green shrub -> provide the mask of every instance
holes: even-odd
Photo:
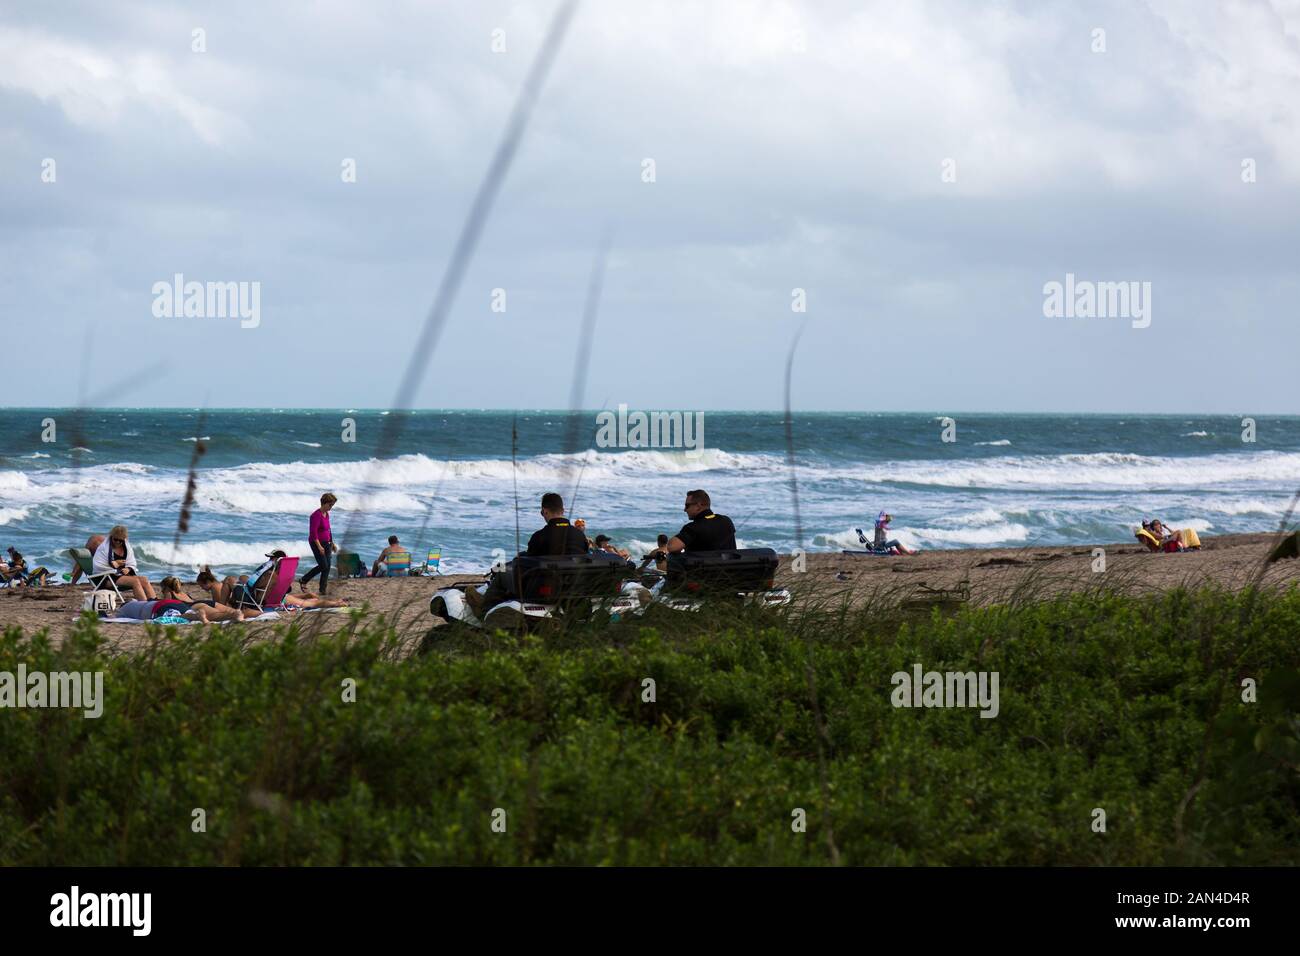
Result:
[[[1300,593],[1239,595],[1203,591],[1145,598],[1089,595],[892,624],[846,610],[783,615],[761,610],[665,615],[540,637],[450,636],[425,656],[404,657],[385,622],[353,621],[333,635],[307,637],[291,624],[272,640],[253,644],[240,628],[155,630],[148,650],[113,655],[89,618],[61,648],[11,627],[0,640],[0,671],[103,671],[106,701],[99,720],[68,709],[0,710],[0,863],[9,865],[582,864],[820,864],[830,861],[830,834],[842,862],[853,864],[1296,864],[1300,827]],[[920,663],[925,670],[998,671],[1001,713],[983,720],[976,709],[895,709],[890,676]],[[1241,681],[1258,681],[1258,703],[1243,703]],[[1090,828],[1098,806],[1106,811],[1106,833]],[[806,811],[806,833],[791,830],[796,808]],[[505,809],[506,833],[491,829],[496,808]],[[656,682],[656,701],[643,702],[643,679]],[[347,678],[356,680],[356,702],[343,702]],[[206,831],[192,829],[196,807],[206,813]]]

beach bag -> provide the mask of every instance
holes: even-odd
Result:
[[[120,604],[118,595],[110,590],[96,590],[86,595],[83,601],[83,610],[92,611],[98,614],[109,615],[116,611]]]

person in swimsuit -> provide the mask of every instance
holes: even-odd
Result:
[[[224,615],[233,614],[233,616],[209,617],[214,620],[239,620],[257,616],[257,610],[238,610],[213,598],[194,600],[182,589],[181,582],[174,575],[160,581],[160,589],[163,599],[158,603],[175,602],[188,606],[184,610],[197,607],[205,607]]]
[[[277,561],[286,557],[285,551],[275,550],[267,555],[269,560],[253,572],[250,582],[228,586],[224,593],[230,605],[251,610],[252,615],[258,614],[251,595],[257,593],[264,593],[270,582],[270,575],[274,573]],[[295,595],[286,591],[280,606],[291,609],[331,608],[349,606],[347,599],[331,599],[323,596],[305,595]],[[216,585],[215,578],[208,572],[209,583],[204,584],[204,574],[200,574],[199,585],[215,594],[214,585],[219,589],[223,585]]]
[[[240,612],[228,607],[211,608],[206,605],[173,599],[139,600],[126,602],[113,613],[114,617],[146,621],[170,618],[182,618],[188,621],[198,621],[205,624],[231,620],[240,621],[245,617]]]

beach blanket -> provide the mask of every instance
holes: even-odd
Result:
[[[100,618],[102,623],[126,624],[151,624],[174,625],[202,624],[202,621],[190,620],[185,618],[167,617],[148,620],[144,620],[133,618],[111,617]],[[281,619],[281,612],[272,610],[252,618],[248,618],[241,621],[231,621],[211,622],[209,626],[223,626],[228,624],[271,621]],[[285,611],[285,615],[295,615],[302,614],[346,611],[350,608],[341,607],[339,608],[305,608],[291,612]],[[72,619],[75,621],[80,620],[79,616]]]

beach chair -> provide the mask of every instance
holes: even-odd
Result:
[[[431,548],[427,553],[425,562],[423,566],[420,570],[421,574],[427,576],[435,576],[440,575],[440,564],[441,552],[440,548]]]
[[[358,553],[341,551],[335,557],[336,573],[338,578],[357,577],[364,577],[364,565]]]
[[[300,559],[296,557],[279,558],[270,570],[259,577],[266,577],[266,584],[259,588],[256,581],[236,586],[231,597],[231,603],[236,607],[255,607],[261,614],[281,605],[285,596],[291,590]]]
[[[412,563],[410,551],[399,551],[395,550],[389,552],[384,561],[387,576],[406,576],[410,574]]]
[[[1162,551],[1162,545],[1159,539],[1146,528],[1140,528],[1135,531],[1135,536],[1139,542],[1145,546],[1149,552],[1158,552]]]
[[[116,585],[111,572],[96,573],[93,568],[93,557],[90,551],[84,548],[71,548],[66,552],[76,562],[83,574],[91,585],[93,590],[112,590],[124,604],[127,599]]]

